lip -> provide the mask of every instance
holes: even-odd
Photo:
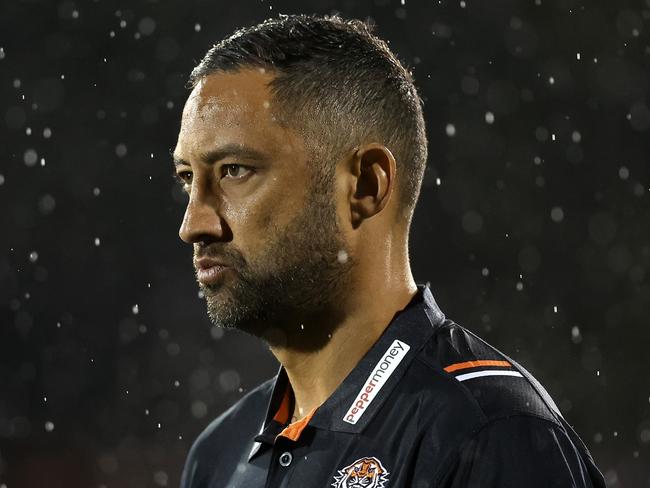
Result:
[[[214,285],[219,281],[224,273],[229,267],[215,258],[204,257],[193,260],[196,271],[197,280],[202,284],[207,285]]]
[[[225,271],[229,269],[228,267],[219,265],[215,265],[202,268],[198,268],[196,275],[199,282],[205,285],[214,285],[220,280],[223,275]]]

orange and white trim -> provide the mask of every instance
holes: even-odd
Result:
[[[445,367],[444,370],[449,373],[454,373],[458,371],[470,370],[457,375],[456,373],[455,378],[460,382],[476,378],[490,376],[500,376],[523,377],[521,373],[513,369],[512,364],[504,360],[474,360],[451,364]],[[499,368],[504,369],[486,369],[476,370],[479,368],[486,368],[484,367]]]

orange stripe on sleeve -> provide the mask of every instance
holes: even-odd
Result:
[[[451,372],[463,369],[485,366],[510,367],[513,366],[508,361],[500,360],[478,360],[474,361],[470,361],[452,364],[443,369],[447,372]]]

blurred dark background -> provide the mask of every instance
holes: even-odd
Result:
[[[176,237],[185,199],[174,186],[169,151],[175,144],[188,74],[210,45],[235,29],[281,13],[334,13],[375,21],[378,31],[412,70],[425,103],[430,159],[411,234],[411,263],[417,283],[428,282],[445,314],[520,361],[545,385],[591,451],[611,487],[650,487],[650,177],[649,172],[650,1],[412,1],[257,1],[1,1],[0,10],[0,488],[49,487],[177,487],[184,457],[193,439],[209,421],[261,381],[274,375],[278,366],[264,345],[251,337],[211,328],[191,270],[191,249]]]

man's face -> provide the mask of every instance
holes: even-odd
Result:
[[[236,72],[214,74],[206,77],[194,88],[185,105],[177,144],[174,153],[177,174],[183,180],[189,199],[179,234],[184,241],[193,244],[197,279],[207,302],[209,316],[215,325],[240,329],[264,338],[272,345],[287,345],[307,349],[317,349],[326,342],[335,319],[337,301],[348,285],[352,261],[339,228],[333,182],[315,185],[310,171],[313,166],[302,138],[297,132],[280,125],[273,116],[271,95],[267,85],[273,76],[259,69],[243,69]],[[219,261],[228,266],[216,275],[210,274],[212,261]]]

